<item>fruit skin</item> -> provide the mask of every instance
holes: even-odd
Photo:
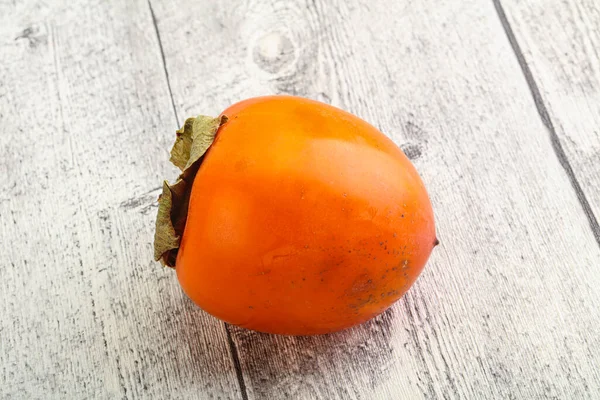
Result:
[[[363,322],[381,313],[402,296],[416,280],[437,242],[432,208],[425,188],[415,168],[399,148],[381,132],[358,117],[323,103],[291,96],[268,96],[249,99],[233,105],[222,113],[230,119],[218,131],[215,141],[206,154],[193,183],[187,221],[176,263],[178,279],[186,294],[205,311],[229,323],[262,332],[293,335],[308,335],[335,332]]]

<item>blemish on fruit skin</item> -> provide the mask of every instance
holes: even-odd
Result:
[[[271,273],[271,269],[266,269],[261,271],[256,275],[261,276],[266,275],[270,273]]]
[[[369,297],[365,299],[358,299],[357,303],[351,304],[348,306],[351,308],[357,310],[365,306],[370,303],[372,303],[374,302],[374,298],[373,294],[369,294]]]
[[[380,295],[381,298],[389,297],[391,296],[395,296],[399,294],[399,291],[396,289],[386,292],[382,292]]]
[[[240,160],[238,160],[235,164],[234,169],[235,167],[236,172],[242,172],[248,168],[248,161],[244,159]]]

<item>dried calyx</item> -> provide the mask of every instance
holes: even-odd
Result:
[[[202,161],[204,155],[213,142],[220,126],[227,122],[227,116],[215,118],[200,115],[194,118],[188,118],[185,122],[183,127],[177,131],[177,138],[171,152],[170,161],[182,171],[176,182],[171,186],[166,180],[163,184],[163,192],[159,198],[159,202],[154,243],[154,258],[166,266],[175,267],[176,258],[187,217],[190,195],[193,181]]]

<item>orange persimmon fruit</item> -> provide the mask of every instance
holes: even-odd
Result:
[[[373,126],[353,115],[327,104],[292,96],[268,96],[249,99],[230,106],[217,118],[200,117],[188,119],[172,151],[172,161],[184,171],[174,186],[165,183],[157,221],[155,258],[174,268],[183,290],[202,309],[226,322],[254,330],[275,334],[308,335],[338,331],[366,321],[383,312],[402,296],[416,280],[437,242],[432,207],[424,185],[415,168],[399,147]]]

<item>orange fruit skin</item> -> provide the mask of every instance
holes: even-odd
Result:
[[[437,244],[432,207],[424,185],[413,165],[399,148],[377,129],[361,119],[337,108],[311,100],[289,96],[269,96],[244,100],[222,112],[230,119],[219,129],[215,141],[206,154],[193,184],[187,221],[176,263],[178,279],[185,293],[205,311],[229,323],[261,332],[294,335],[322,334],[341,330],[363,322],[383,312],[406,292],[421,272],[433,248]]]

